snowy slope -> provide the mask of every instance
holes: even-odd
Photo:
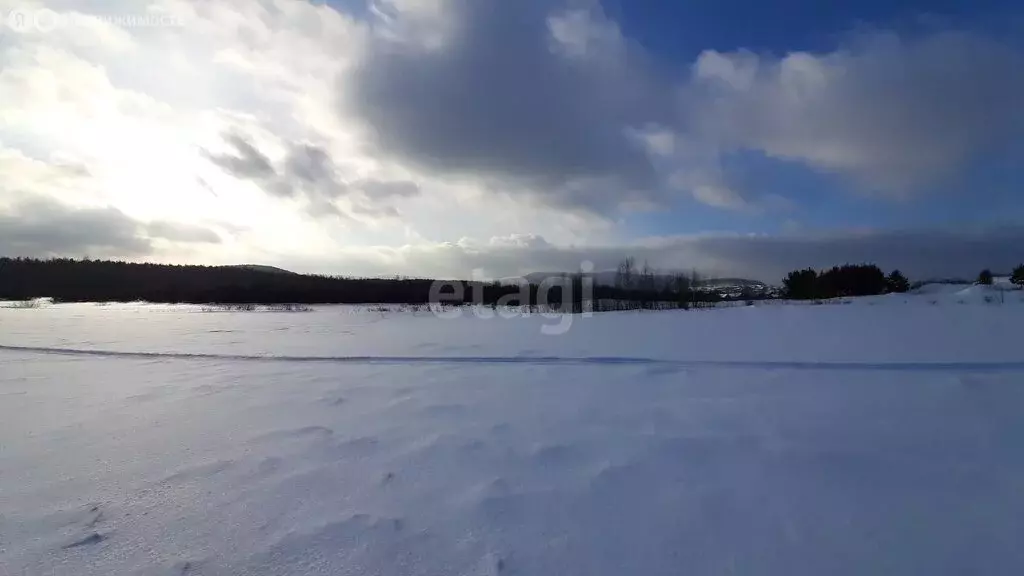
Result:
[[[773,305],[692,312],[604,314],[577,320],[559,337],[540,334],[560,318],[439,319],[430,315],[330,307],[309,313],[205,313],[194,307],[58,305],[34,309],[0,309],[0,574],[380,574],[589,575],[652,574],[1015,574],[1024,561],[1018,538],[1024,531],[1024,466],[1018,451],[1024,435],[1024,351],[1015,342],[1024,314],[1024,304],[930,303],[925,295],[816,306]]]

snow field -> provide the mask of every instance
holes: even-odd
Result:
[[[267,574],[513,574],[1014,574],[1024,561],[1018,542],[1024,531],[1024,467],[1018,452],[1024,433],[1024,354],[1013,340],[1024,314],[1022,306],[857,303],[837,306],[773,306],[693,312],[603,314],[580,320],[562,337],[539,335],[540,318],[439,320],[426,315],[369,313],[331,307],[303,314],[203,313],[185,307],[64,305],[0,311],[0,574]],[[329,358],[296,362],[286,356]]]

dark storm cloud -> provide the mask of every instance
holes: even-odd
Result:
[[[623,134],[627,127],[663,118],[670,108],[671,91],[648,71],[648,65],[640,50],[624,41],[596,7],[579,13],[563,35],[572,45],[562,47],[552,35],[549,18],[558,17],[566,3],[549,0],[459,0],[449,4],[450,30],[441,47],[428,48],[388,37],[378,37],[353,78],[345,80],[343,107],[368,124],[380,150],[430,170],[494,177],[541,190],[553,204],[605,204],[610,200],[596,197],[600,191],[582,194],[566,185],[576,181],[614,180],[618,192],[654,185],[655,174],[643,150]],[[596,36],[592,26],[605,27]]]

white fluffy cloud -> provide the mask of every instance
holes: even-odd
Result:
[[[7,32],[0,50],[0,215],[8,223],[35,222],[4,249],[52,254],[62,242],[45,242],[36,208],[114,221],[126,232],[111,238],[92,225],[104,253],[174,261],[313,263],[322,271],[364,274],[462,274],[487,267],[505,273],[572,263],[589,246],[621,246],[636,234],[618,223],[633,210],[659,210],[687,199],[728,211],[769,214],[792,208],[791,202],[735,178],[723,160],[731,152],[750,151],[846,177],[864,190],[898,198],[926,194],[932,184],[968,165],[974,157],[1022,140],[1023,63],[1017,46],[969,32],[938,32],[906,39],[884,31],[858,34],[832,53],[775,55],[709,51],[672,73],[619,28],[594,0],[372,0],[365,14],[344,14],[324,4],[290,0],[47,0],[0,0],[0,9],[53,10],[63,18],[52,31]],[[679,250],[682,266],[720,266],[723,259],[702,249]]]
[[[992,152],[1023,136],[1024,109],[1018,105],[1024,96],[1024,56],[1019,50],[991,39],[964,32],[943,32],[905,40],[892,33],[874,32],[855,37],[846,48],[829,54],[791,53],[782,58],[762,57],[743,51],[728,53],[705,51],[695,62],[687,107],[695,134],[723,148],[756,150],[776,158],[804,163],[812,167],[854,177],[871,191],[899,196],[927,192],[928,186],[959,171],[979,154]]]

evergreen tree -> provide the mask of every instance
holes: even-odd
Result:
[[[987,285],[993,284],[993,275],[991,271],[987,269],[983,269],[979,274],[977,281],[978,284]]]
[[[808,267],[807,269],[794,271],[790,272],[783,281],[785,297],[792,299],[812,299],[816,297],[818,275],[816,271]]]
[[[910,284],[908,279],[898,270],[893,270],[887,278],[888,291],[894,293],[904,293],[910,290]]]
[[[1024,264],[1021,264],[1014,268],[1011,277],[1011,282],[1016,285],[1024,288]]]

